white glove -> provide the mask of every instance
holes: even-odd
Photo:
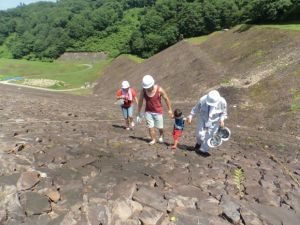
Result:
[[[142,121],[142,118],[139,116],[136,117],[136,121],[139,125]]]
[[[136,117],[136,121],[139,125],[140,124],[145,116],[143,113],[141,113]]]

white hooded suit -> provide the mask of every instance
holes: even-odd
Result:
[[[220,99],[216,105],[215,106],[211,106],[207,104],[207,95],[206,95],[202,97],[201,98],[197,104],[193,107],[189,116],[191,119],[196,115],[198,118],[198,123],[196,131],[196,139],[197,143],[201,146],[199,150],[203,152],[207,152],[209,148],[207,141],[210,138],[218,131],[219,127],[220,126],[219,121],[227,119],[227,104],[226,100],[222,97],[220,97]]]

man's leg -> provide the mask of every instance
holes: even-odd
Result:
[[[154,122],[153,115],[151,113],[147,112],[145,113],[145,117],[149,133],[151,140],[149,143],[151,145],[155,144],[156,143],[155,134]]]
[[[199,150],[205,138],[206,131],[205,128],[205,123],[204,121],[200,119],[200,120],[197,126],[196,131],[196,142],[195,149],[196,151]]]
[[[156,143],[155,132],[155,128],[153,127],[154,128],[149,128],[149,133],[151,140],[149,144],[151,145]]]
[[[158,141],[161,143],[163,143],[164,140],[163,139],[164,132],[163,125],[163,115],[161,114],[155,114],[154,117],[154,124],[157,129],[158,127],[159,133],[159,137]]]
[[[164,130],[163,129],[159,129],[159,142],[163,142]]]
[[[219,123],[217,122],[213,122],[215,123],[212,123],[211,127],[207,128],[204,129],[206,130],[202,146],[200,148],[201,151],[206,153],[206,151],[207,153],[209,149],[208,142],[207,144],[208,139],[212,137],[217,131],[219,127]]]
[[[208,129],[207,134],[207,140],[213,137],[217,132],[219,128],[219,122],[214,122],[216,123],[213,123],[211,127]]]

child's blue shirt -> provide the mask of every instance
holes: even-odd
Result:
[[[181,118],[175,118],[174,129],[179,130],[183,130],[184,128],[185,123],[184,116],[179,117]]]

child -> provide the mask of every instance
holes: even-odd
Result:
[[[133,116],[133,110],[134,112],[133,104],[135,100],[136,104],[138,101],[136,95],[136,93],[134,89],[130,87],[130,85],[128,81],[123,81],[121,85],[121,89],[118,90],[116,96],[116,97],[118,104],[120,104],[122,111],[122,113],[126,123],[126,130],[129,130],[133,128],[134,127]]]
[[[175,119],[174,123],[173,134],[174,143],[171,148],[173,152],[174,151],[177,147],[179,140],[180,137],[184,128],[185,121],[186,119],[182,114],[181,110],[179,109],[175,109],[174,112],[173,118]]]

